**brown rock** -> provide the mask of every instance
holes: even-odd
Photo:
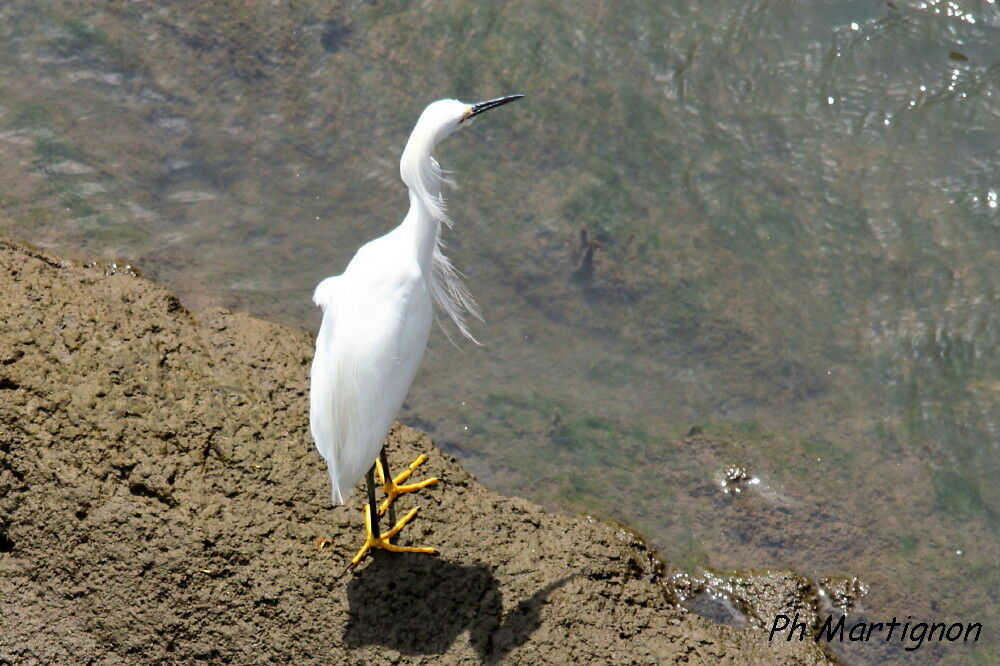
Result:
[[[331,508],[325,468],[310,442],[307,425],[307,381],[311,335],[222,310],[196,319],[162,288],[135,276],[70,264],[0,239],[0,615],[0,663],[186,663],[200,659],[216,663],[527,663],[824,663],[813,643],[768,645],[759,625],[738,631],[690,614],[670,600],[661,562],[628,530],[592,519],[554,515],[522,499],[500,497],[480,485],[420,432],[399,425],[390,435],[390,461],[397,468],[423,451],[431,457],[414,478],[437,475],[443,483],[397,502],[401,510],[419,504],[422,513],[402,534],[400,543],[436,546],[440,556],[379,554],[351,573],[344,566],[361,540],[360,491],[347,507]]]

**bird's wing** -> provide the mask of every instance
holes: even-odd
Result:
[[[342,504],[358,480],[373,463],[410,386],[424,352],[431,321],[430,302],[422,281],[406,279],[373,289],[353,288],[341,283],[326,303],[311,374],[310,419],[314,441],[328,464],[334,504]]]
[[[329,304],[335,299],[337,291],[337,287],[341,280],[340,276],[335,276],[324,279],[319,283],[314,291],[313,298],[314,303],[325,312]]]
[[[333,351],[331,347],[336,327],[336,307],[330,307],[335,301],[338,294],[338,285],[341,280],[339,276],[327,277],[317,285],[313,295],[313,301],[324,313],[322,323],[317,337],[316,348],[310,374],[310,428],[313,439],[320,453],[328,462],[332,486],[332,500],[335,505],[342,504],[344,500],[338,484],[334,480],[335,465],[329,465],[331,460],[335,461],[339,459],[340,443],[343,439],[343,433],[338,432],[338,425],[342,427],[334,415],[335,407],[336,373],[331,361]]]
[[[339,374],[333,364],[335,352],[332,346],[336,327],[335,318],[336,308],[329,308],[329,301],[322,302],[314,295],[314,299],[324,311],[322,323],[317,337],[316,348],[310,374],[310,428],[313,439],[318,450],[328,464],[332,488],[332,500],[335,506],[345,502],[336,478],[340,453],[346,434],[344,430],[344,421],[336,416],[341,403],[337,399]]]

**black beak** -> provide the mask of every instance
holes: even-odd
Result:
[[[525,95],[515,94],[476,103],[472,105],[472,110],[468,117],[471,118],[481,113],[519,99]]]

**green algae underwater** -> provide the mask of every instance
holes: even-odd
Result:
[[[457,182],[447,193],[455,226],[445,239],[488,320],[474,332],[486,345],[455,347],[436,332],[402,418],[428,431],[491,488],[565,511],[593,512],[635,526],[677,567],[731,570],[792,567],[815,580],[859,578],[868,590],[852,612],[875,621],[893,616],[988,623],[976,646],[928,645],[915,656],[892,644],[851,645],[839,655],[853,664],[932,658],[943,663],[995,663],[1000,550],[998,288],[1000,281],[1000,10],[993,2],[592,2],[417,3],[367,2],[236,3],[12,2],[0,8],[0,232],[86,259],[125,260],[179,292],[190,306],[225,305],[312,330],[319,324],[308,297],[318,280],[342,270],[358,245],[392,227],[406,211],[397,158],[422,106],[443,95],[471,100],[519,91],[527,99],[449,139],[437,157]]]

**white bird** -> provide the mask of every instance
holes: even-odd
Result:
[[[361,246],[342,274],[322,280],[317,287],[312,300],[324,311],[311,370],[310,429],[317,448],[327,462],[334,506],[345,502],[358,479],[367,472],[368,503],[365,508],[366,541],[349,566],[355,566],[371,548],[410,552],[435,552],[430,548],[399,547],[388,541],[416,514],[416,507],[383,534],[378,529],[378,517],[400,493],[415,491],[437,481],[433,479],[410,485],[400,485],[427,457],[422,455],[394,479],[389,473],[383,441],[406,396],[424,354],[433,318],[433,302],[453,321],[464,336],[475,341],[464,320],[467,314],[480,318],[477,306],[442,249],[441,227],[450,225],[441,191],[442,171],[432,155],[435,146],[474,116],[523,97],[514,94],[470,105],[451,98],[434,102],[424,110],[408,140],[400,161],[400,175],[409,190],[410,209],[401,223],[390,232]],[[375,506],[374,475],[377,470],[387,498],[377,512]]]

